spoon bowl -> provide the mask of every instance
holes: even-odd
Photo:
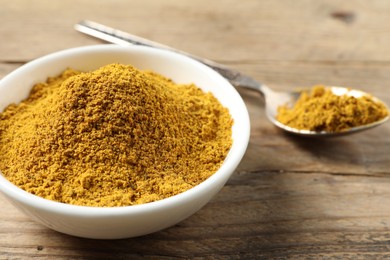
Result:
[[[263,84],[257,81],[252,78],[237,71],[207,59],[201,58],[167,46],[112,28],[87,20],[85,20],[75,25],[75,29],[81,32],[109,42],[121,45],[142,45],[160,49],[164,49],[184,55],[194,59],[210,67],[221,74],[224,77],[234,86],[248,88],[260,92],[264,97],[266,105],[266,115],[271,122],[281,129],[293,134],[310,137],[326,137],[343,135],[356,133],[365,130],[381,125],[388,120],[389,116],[375,122],[369,124],[353,127],[344,131],[340,132],[314,131],[297,129],[288,126],[277,120],[277,115],[278,107],[286,105],[291,106],[295,103],[302,92],[277,92],[272,90]],[[343,87],[329,87],[335,95],[341,95],[345,94],[351,96],[360,97],[368,94],[361,91]],[[377,98],[372,98],[377,102],[384,103]]]
[[[284,124],[277,120],[278,110],[279,107],[282,106],[292,107],[296,102],[301,95],[302,91],[285,92],[276,92],[265,86],[261,85],[258,90],[264,95],[266,106],[266,114],[269,120],[273,123],[278,127],[288,132],[296,135],[318,137],[324,137],[337,136],[355,133],[375,127],[380,125],[386,122],[390,118],[387,116],[382,119],[369,124],[362,125],[353,127],[341,132],[313,131],[309,130],[305,130],[294,128]],[[369,94],[365,92],[359,90],[336,86],[330,86],[326,89],[330,89],[334,95],[338,95],[339,96],[343,95],[352,96],[356,98],[359,98],[363,96],[368,96]],[[374,97],[372,97],[375,102],[381,103],[385,105],[382,101]]]

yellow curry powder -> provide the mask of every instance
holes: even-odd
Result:
[[[212,94],[203,92],[193,84],[179,85],[164,77],[153,72],[141,71],[131,66],[116,64],[111,64],[92,72],[84,73],[69,69],[57,77],[49,78],[46,83],[39,83],[34,86],[29,97],[18,105],[9,105],[0,116],[0,168],[7,179],[28,192],[51,200],[78,205],[111,207],[146,203],[166,198],[189,189],[200,183],[217,171],[227,154],[232,144],[231,134],[232,120],[228,110],[222,106]]]
[[[369,124],[384,118],[389,114],[388,110],[383,103],[375,101],[371,96],[367,95],[356,97],[345,95],[336,95],[329,89],[319,85],[312,88],[310,92],[302,92],[296,104],[291,108],[284,106],[279,107],[277,118],[280,122],[296,129],[316,131],[339,132],[346,130],[353,127]]]

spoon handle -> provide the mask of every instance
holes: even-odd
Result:
[[[168,46],[139,37],[98,23],[86,20],[83,20],[74,26],[75,29],[88,35],[116,44],[125,46],[130,44],[139,45],[168,50],[174,52],[187,56],[200,62],[210,67],[219,73],[225,78],[234,86],[239,87],[243,87],[259,91],[264,94],[270,91],[267,87],[248,76],[243,74],[236,70],[227,67],[210,60],[198,57],[188,53],[172,48]]]

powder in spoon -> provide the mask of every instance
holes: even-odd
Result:
[[[286,106],[282,106],[278,108],[277,120],[284,124],[296,129],[316,131],[337,132],[341,132],[357,126],[366,125],[380,120],[390,115],[387,108],[382,102],[375,100],[371,95],[364,95],[360,97],[356,97],[348,95],[336,95],[329,89],[323,86],[315,86],[309,91],[304,91],[292,108]]]
[[[36,84],[33,88],[29,97],[18,105],[13,104],[7,107],[0,117],[0,168],[6,178],[24,190],[50,200],[77,205],[110,207],[140,204],[163,199],[185,191],[204,181],[221,166],[232,144],[231,134],[232,122],[228,109],[224,108],[211,93],[205,93],[193,84],[181,85],[153,72],[141,71],[129,65],[111,64],[92,72],[84,73],[70,69],[56,77],[48,78],[47,82]]]

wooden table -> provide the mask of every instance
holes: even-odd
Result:
[[[286,135],[271,124],[265,117],[262,98],[256,93],[240,90],[249,110],[251,119],[251,139],[246,154],[234,175],[218,195],[196,214],[175,226],[160,232],[137,238],[110,241],[82,239],[58,233],[36,223],[18,211],[0,195],[0,259],[26,259],[35,257],[46,259],[117,259],[146,257],[159,259],[204,257],[219,258],[320,258],[325,257],[348,258],[390,258],[390,123],[366,132],[350,136],[328,139],[307,139]],[[86,0],[52,1],[0,0],[0,78],[30,60],[52,52],[72,47],[103,43],[73,30],[73,25],[83,19],[88,19],[139,35],[233,67],[278,90],[288,90],[320,83],[355,87],[378,96],[390,105],[390,2],[386,0],[314,1],[308,0],[246,1],[224,0],[219,1],[199,0],[195,1],[169,0],[98,1]]]

